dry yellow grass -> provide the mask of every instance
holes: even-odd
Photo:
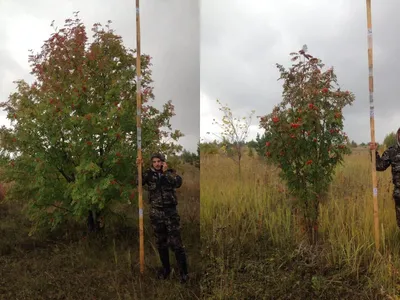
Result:
[[[243,163],[241,181],[237,175],[237,166],[228,158],[220,156],[201,156],[201,231],[202,239],[207,246],[207,252],[205,256],[208,261],[209,275],[204,282],[205,293],[219,299],[232,297],[247,298],[268,296],[281,299],[299,299],[308,293],[327,299],[341,298],[360,299],[395,297],[399,292],[400,247],[399,230],[396,226],[390,169],[383,173],[378,173],[379,211],[381,230],[382,255],[376,255],[374,247],[373,212],[370,155],[366,149],[356,149],[351,156],[347,157],[343,166],[338,167],[327,201],[321,204],[320,223],[320,244],[317,249],[311,249],[301,242],[301,231],[294,220],[291,208],[290,197],[286,191],[285,186],[277,176],[277,170],[254,158],[246,157]],[[245,271],[250,264],[252,271]],[[211,277],[216,278],[215,283],[211,282]]]

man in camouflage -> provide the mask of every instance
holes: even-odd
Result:
[[[394,185],[393,195],[394,203],[395,201],[395,206],[397,225],[400,229],[400,127],[396,133],[397,141],[395,145],[390,146],[387,150],[383,152],[381,157],[376,149],[377,147],[376,143],[375,145],[371,144],[371,149],[376,151],[376,169],[378,171],[385,171],[390,165],[392,168],[392,181]]]
[[[180,217],[177,211],[177,198],[175,189],[181,187],[182,183],[182,177],[177,175],[175,170],[169,169],[163,155],[159,154],[154,154],[151,158],[152,167],[143,172],[142,183],[145,188],[148,192],[150,207],[150,220],[155,236],[160,259],[162,264],[162,268],[158,274],[160,279],[166,279],[169,277],[171,270],[169,258],[169,246],[174,251],[176,260],[178,264],[182,283],[188,281],[187,260],[185,250],[182,241],[180,231]]]

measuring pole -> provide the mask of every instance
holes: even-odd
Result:
[[[366,0],[367,16],[368,38],[368,48],[369,82],[369,91],[370,113],[370,127],[371,141],[374,146],[375,144],[375,128],[374,113],[373,90],[373,51],[372,28],[371,5],[371,0]],[[378,193],[377,186],[376,165],[376,161],[375,150],[371,150],[372,158],[372,178],[373,190],[374,224],[375,242],[376,250],[379,251],[380,245],[379,215],[378,214],[378,201],[377,197]]]
[[[137,76],[136,81],[136,85],[137,117],[136,115],[137,123],[137,154],[139,163],[138,166],[138,190],[139,224],[139,241],[140,263],[140,273],[143,274],[144,272],[144,239],[143,204],[142,181],[142,165],[141,132],[141,112],[142,108],[141,89],[141,59],[140,26],[140,19],[139,0],[136,0],[136,36],[137,48],[136,70]]]

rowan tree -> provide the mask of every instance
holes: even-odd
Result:
[[[296,53],[291,53],[293,63],[288,71],[281,65],[277,64],[283,83],[283,100],[270,114],[262,118],[260,122],[261,127],[265,129],[265,154],[270,161],[280,167],[282,177],[287,183],[289,190],[297,199],[296,203],[303,215],[303,224],[311,243],[316,243],[320,199],[325,196],[333,177],[337,165],[342,162],[345,155],[350,153],[350,149],[347,145],[347,137],[343,130],[343,108],[347,105],[351,105],[354,100],[354,95],[348,91],[343,91],[339,88],[333,68],[323,70],[324,64],[318,59],[308,54],[304,49]]]
[[[11,122],[11,128],[1,127],[0,134],[2,148],[0,161],[9,165],[4,169],[2,182],[14,182],[7,196],[11,198],[26,199],[29,203],[29,211],[35,226],[50,225],[54,227],[66,217],[88,218],[91,230],[98,230],[99,224],[98,220],[113,201],[129,202],[136,199],[134,193],[137,174],[136,157],[137,153],[136,134],[136,51],[127,49],[122,40],[110,27],[111,21],[104,27],[97,23],[93,25],[93,41],[89,43],[85,27],[76,14],[74,19],[66,19],[64,28],[55,31],[44,44],[40,53],[28,56],[34,79],[32,85],[22,80],[17,81],[16,91],[1,106],[7,113],[7,117]],[[151,59],[150,55],[141,55],[142,71],[142,148],[145,161],[153,151],[162,151],[167,154],[180,150],[180,146],[173,143],[183,135],[177,130],[173,132],[169,121],[174,115],[174,107],[171,101],[164,104],[160,111],[150,104],[154,97],[152,85]],[[168,136],[171,142],[163,142]]]

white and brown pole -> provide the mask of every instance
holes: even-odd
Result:
[[[139,219],[139,243],[140,265],[140,273],[143,274],[144,272],[144,229],[143,210],[142,175],[142,148],[141,141],[142,143],[141,120],[142,103],[141,94],[141,54],[140,31],[140,17],[139,0],[136,0],[136,40],[137,44],[136,51],[137,49],[136,70],[137,75],[136,82],[136,88],[137,114],[136,118],[137,122],[137,157],[139,162],[138,165],[138,197]]]
[[[373,91],[374,93],[373,76],[373,49],[372,28],[371,5],[371,0],[366,0],[367,16],[368,38],[368,54],[369,76],[369,91],[370,113],[370,125],[371,143],[375,146],[375,129],[374,110]],[[377,184],[376,165],[376,161],[375,150],[373,146],[372,155],[372,176],[373,194],[374,224],[375,242],[376,250],[379,251],[380,247],[380,234],[379,225],[378,202],[377,198],[378,194]]]

